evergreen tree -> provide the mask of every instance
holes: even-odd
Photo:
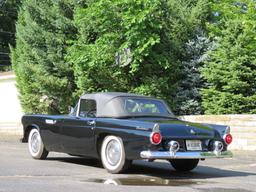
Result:
[[[178,109],[177,113],[181,115],[198,114],[203,114],[203,109],[201,105],[202,97],[201,99],[200,89],[207,87],[205,82],[201,75],[200,70],[207,58],[208,57],[207,52],[213,49],[214,43],[206,36],[202,30],[199,30],[197,36],[189,41],[186,45],[186,49],[184,57],[187,60],[182,61],[183,70],[182,71],[182,79],[178,87],[177,94],[177,101]]]
[[[28,113],[62,113],[67,112],[68,107],[72,102],[72,94],[76,88],[74,81],[72,66],[67,62],[65,61],[66,49],[68,45],[68,41],[74,38],[76,31],[72,23],[73,13],[73,5],[67,0],[47,0],[43,1],[37,0],[24,0],[18,15],[16,39],[16,47],[12,51],[12,62],[17,78],[17,85],[20,92],[20,99],[24,111]]]
[[[20,2],[20,0],[6,0],[4,1],[0,1],[0,71],[10,70],[10,64],[11,66],[9,55],[10,51],[9,49],[9,45],[15,46],[15,23],[17,19],[17,15],[18,9]]]
[[[252,113],[256,113],[256,56],[255,52],[256,48],[256,14],[255,1],[249,0],[244,0],[243,2],[229,1],[218,1],[218,3],[213,4],[214,16],[214,23],[209,25],[209,30],[217,43],[217,48],[209,53],[209,59],[201,71],[203,75],[209,85],[209,87],[202,90],[203,98],[203,105],[207,114],[221,114]]]

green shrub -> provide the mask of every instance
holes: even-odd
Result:
[[[28,113],[62,113],[67,112],[68,106],[71,105],[73,99],[72,94],[75,90],[76,86],[75,87],[72,65],[65,61],[66,49],[68,45],[67,41],[74,38],[75,29],[72,23],[73,11],[73,7],[69,2],[60,0],[48,0],[44,1],[36,0],[24,0],[20,9],[16,27],[17,31],[16,36],[16,47],[12,51],[12,62],[17,78],[17,86],[20,92],[20,99],[24,111]]]
[[[186,49],[185,44],[190,39],[194,37],[196,29],[202,25],[203,18],[207,9],[204,9],[207,4],[206,1],[186,1],[178,0],[174,1],[154,0],[142,0],[138,1],[126,0],[100,0],[89,2],[87,7],[77,9],[75,16],[75,25],[77,26],[79,34],[77,40],[73,42],[73,46],[69,50],[68,60],[74,64],[74,68],[75,76],[78,87],[81,92],[116,91],[134,92],[166,99],[173,109],[177,112],[176,103],[176,97],[177,87],[181,80],[181,71],[183,68],[181,61],[184,57]]]

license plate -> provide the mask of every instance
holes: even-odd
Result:
[[[202,148],[201,141],[199,140],[186,140],[186,144],[187,150],[192,151],[202,150]]]

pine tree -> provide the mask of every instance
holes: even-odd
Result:
[[[44,1],[36,0],[24,0],[18,15],[16,41],[17,45],[12,50],[12,62],[17,78],[17,84],[20,94],[21,103],[24,111],[28,113],[63,113],[67,112],[68,106],[71,105],[73,99],[72,94],[76,87],[74,83],[74,79],[72,67],[69,63],[65,61],[66,49],[68,45],[68,41],[74,38],[76,31],[72,23],[73,11],[73,5],[69,1],[57,0],[48,0]]]
[[[241,3],[237,3],[237,1],[224,1],[214,4],[215,14],[215,22],[208,26],[212,36],[215,36],[215,40],[217,43],[217,48],[209,53],[209,59],[201,71],[203,75],[209,85],[209,87],[202,90],[203,98],[203,105],[207,114],[221,114],[252,113],[256,113],[256,56],[255,52],[256,48],[256,15],[255,2],[250,0],[246,0]]]
[[[9,53],[10,55],[9,45],[15,46],[15,23],[17,19],[17,15],[18,9],[20,2],[20,0],[6,0],[4,1],[0,1],[0,71],[10,70],[10,64],[11,66],[10,60]]]
[[[210,40],[203,31],[202,29],[198,31],[198,35],[194,38],[190,40],[186,44],[186,50],[184,54],[184,58],[188,58],[182,62],[183,69],[182,72],[182,79],[178,87],[177,94],[177,101],[178,109],[177,113],[181,115],[198,114],[203,114],[203,109],[201,105],[202,97],[201,99],[200,89],[207,87],[206,83],[201,75],[200,69],[203,65],[207,58],[208,57],[207,52],[214,48],[214,42],[210,41]]]

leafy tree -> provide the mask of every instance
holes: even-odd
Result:
[[[171,1],[157,0],[142,0],[138,1],[128,0],[91,0],[86,7],[77,9],[75,16],[75,23],[79,31],[78,40],[74,41],[72,46],[69,50],[68,60],[74,64],[74,69],[76,81],[80,92],[113,91],[122,91],[135,92],[160,97],[166,99],[171,106],[175,109],[176,105],[176,95],[177,87],[180,82],[183,56],[186,50],[185,44],[189,39],[194,38],[196,29],[202,25],[206,15],[206,11],[207,1],[201,0],[197,1],[179,0]]]
[[[17,19],[18,5],[19,7],[20,1],[21,0],[8,0],[4,1],[0,1],[0,71],[10,70],[10,63],[9,52],[10,54],[9,48],[9,44],[13,46],[15,45],[15,35],[14,37],[15,31],[15,23]]]
[[[207,114],[254,113],[256,112],[256,56],[255,52],[256,48],[256,14],[255,1],[248,0],[244,0],[240,2],[228,0],[229,1],[219,1],[213,4],[214,15],[213,20],[214,22],[209,24],[210,35],[214,38],[217,43],[217,48],[209,52],[209,60],[202,69],[202,74],[210,86],[202,90],[203,100],[203,105]]]
[[[24,0],[20,9],[16,29],[17,29],[16,40],[16,48],[12,49],[12,62],[17,78],[17,85],[21,95],[20,97],[23,110],[28,113],[62,113],[67,112],[67,108],[72,102],[72,94],[76,88],[71,64],[65,61],[66,51],[69,40],[73,39],[76,32],[72,22],[73,14],[73,5],[67,0],[48,0],[44,1],[36,0]]]

